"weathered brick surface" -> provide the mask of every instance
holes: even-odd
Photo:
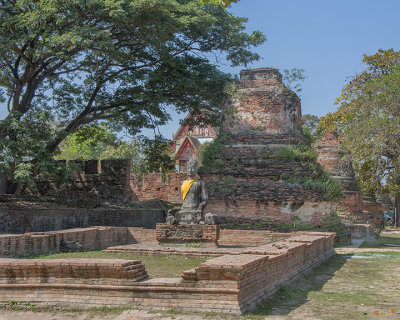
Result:
[[[241,246],[260,246],[269,243],[289,238],[292,235],[289,233],[283,233],[273,232],[266,230],[236,230],[220,229],[220,237],[218,242],[220,245]]]
[[[92,227],[90,228],[73,229],[39,233],[11,234],[6,234],[0,235],[0,257],[9,257],[28,256],[51,253],[67,250],[65,247],[65,242],[77,242],[80,246],[80,250],[95,250],[104,249],[111,246],[127,244],[137,242],[127,228],[123,227]]]
[[[181,224],[173,225],[164,223],[162,224],[157,224],[156,229],[156,238],[159,243],[188,243],[197,242],[205,244],[210,244],[217,245],[219,237],[220,231],[219,225],[208,225],[186,224]]]
[[[45,195],[49,194],[54,195],[61,193],[78,191],[101,196],[106,196],[113,199],[120,200],[129,199],[132,192],[129,187],[130,173],[131,164],[129,159],[112,159],[110,160],[88,160],[58,161],[63,165],[72,168],[72,177],[68,185],[64,187],[62,192],[59,189],[59,183],[55,180],[40,180],[36,181],[37,187],[40,194]]]
[[[135,239],[135,243],[157,243],[155,229],[150,229],[139,227],[129,227],[128,230],[133,238]]]
[[[144,267],[139,261],[91,260],[28,260],[0,259],[0,301],[34,301],[37,305],[42,303],[80,307],[105,306],[124,306],[157,309],[165,309],[176,308],[201,312],[215,312],[242,313],[254,309],[257,304],[274,293],[279,287],[302,275],[330,257],[333,253],[333,233],[305,233],[288,240],[251,249],[245,253],[234,255],[226,255],[209,260],[195,268],[184,272],[181,278],[140,279],[147,276]]]
[[[340,143],[338,136],[335,132],[330,132],[318,141],[316,148],[318,155],[318,161],[325,170],[330,173],[332,177],[340,182],[343,188],[344,193],[344,197],[340,200],[339,205],[352,213],[356,217],[359,222],[364,223],[369,220],[371,224],[376,218],[381,217],[382,211],[387,210],[388,207],[376,202],[374,198],[363,195],[360,191],[350,162],[343,160],[343,151],[341,150]]]
[[[298,97],[287,89],[282,83],[282,77],[277,69],[269,68],[260,68],[262,69],[244,70],[240,72],[240,81],[237,86],[237,98],[228,103],[227,109],[231,109],[235,116],[231,118],[228,111],[226,115],[225,127],[231,132],[240,134],[244,131],[262,132],[272,134],[291,133],[300,130],[301,112],[300,101]]]
[[[0,259],[0,284],[40,284],[44,283],[49,284],[68,284],[91,285],[128,285],[141,280],[148,278],[148,274],[140,260],[124,260],[116,259],[112,260],[108,259],[67,259],[36,260],[28,259]]]
[[[288,178],[298,178],[311,179],[315,174],[305,164],[298,161],[283,161],[275,156],[275,151],[282,147],[295,144],[301,144],[305,141],[300,129],[301,111],[300,101],[297,96],[283,85],[281,75],[277,69],[255,69],[242,71],[240,80],[237,85],[236,95],[226,105],[224,111],[225,118],[222,132],[226,134],[224,150],[216,156],[221,164],[213,168],[207,168],[200,174],[210,191],[207,211],[225,217],[234,217],[249,218],[254,220],[266,218],[274,220],[288,222],[294,216],[298,216],[302,221],[313,222],[321,222],[323,218],[331,214],[333,207],[323,201],[323,194],[315,190],[309,190],[299,183],[289,183]]]
[[[170,173],[166,175],[166,181],[163,183],[161,174],[157,173],[151,173],[143,176],[141,182],[136,174],[132,174],[130,178],[130,188],[132,191],[132,200],[137,201],[149,200],[154,199],[158,199],[175,203],[181,203],[182,199],[180,189],[182,183],[187,177],[187,173]]]
[[[13,209],[0,206],[0,234],[9,233],[43,232],[75,228],[84,228],[92,226],[108,226],[131,227],[138,227],[155,228],[156,223],[165,222],[165,212],[161,209],[95,209],[73,208],[46,209],[46,208],[39,209],[35,208]]]

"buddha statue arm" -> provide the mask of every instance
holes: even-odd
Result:
[[[202,180],[201,183],[201,202],[199,204],[198,209],[199,211],[203,211],[204,208],[207,204],[208,198],[208,194],[206,189],[205,184]]]

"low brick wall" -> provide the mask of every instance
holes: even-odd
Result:
[[[52,253],[63,251],[69,251],[64,247],[66,242],[78,242],[80,247],[79,250],[97,250],[104,249],[111,246],[136,243],[135,239],[128,229],[123,227],[90,227],[92,228],[73,229],[57,231],[38,233],[12,234],[6,234],[0,235],[0,257],[11,257],[28,256]]]
[[[54,259],[50,260],[16,259],[0,259],[0,284],[8,284],[23,285],[28,283],[32,285],[39,285],[44,283],[51,284],[66,284],[91,285],[129,285],[149,277],[143,264],[139,260],[105,259]]]
[[[150,229],[139,227],[128,227],[128,230],[131,235],[135,240],[135,243],[158,243],[156,239],[156,230],[154,229]]]
[[[0,259],[0,302],[13,301],[24,302],[29,301],[37,304],[60,305],[72,305],[76,307],[111,306],[125,306],[149,309],[168,309],[175,308],[192,311],[205,312],[222,312],[239,314],[253,310],[258,303],[272,295],[279,287],[301,276],[333,255],[333,233],[309,233],[271,244],[247,249],[238,255],[226,255],[209,260],[195,268],[184,272],[181,278],[163,278],[139,280],[133,276],[128,278],[126,273],[134,273],[122,263],[111,261],[99,269],[96,260],[72,261],[66,266],[61,262],[40,260],[37,267],[31,259],[26,265],[24,260]],[[77,273],[69,272],[66,276],[62,271],[64,267],[70,270],[77,270]],[[143,267],[139,270],[145,276]]]
[[[0,234],[35,232],[43,232],[75,228],[84,228],[92,226],[138,227],[155,228],[156,223],[165,222],[165,215],[162,209],[81,209],[77,208],[65,209],[12,209],[0,207]]]
[[[241,246],[258,246],[281,240],[285,240],[293,235],[290,233],[282,233],[274,232],[266,230],[242,230],[220,229],[220,237],[218,242],[220,245]]]

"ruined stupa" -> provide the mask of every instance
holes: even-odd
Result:
[[[322,217],[330,215],[333,209],[331,204],[323,200],[323,194],[294,181],[304,181],[316,173],[301,161],[277,159],[276,151],[291,145],[303,144],[305,140],[301,130],[301,105],[298,96],[282,84],[282,76],[277,69],[267,68],[241,71],[239,81],[224,109],[224,118],[220,135],[214,146],[213,163],[205,161],[203,170],[200,174],[209,189],[208,209],[221,217],[232,218],[242,217],[256,220],[259,219],[281,221],[290,221],[295,215],[303,221],[321,221]]]
[[[375,222],[377,218],[381,219],[382,212],[391,208],[390,197],[388,204],[387,197],[382,199],[386,203],[378,203],[374,195],[367,195],[362,193],[358,184],[350,161],[345,157],[341,148],[341,144],[337,133],[332,131],[328,133],[319,140],[316,146],[318,154],[318,162],[323,168],[327,172],[342,185],[344,195],[338,204],[341,208],[352,215],[349,217],[342,217],[344,222],[360,223]]]

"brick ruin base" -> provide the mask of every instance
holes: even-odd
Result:
[[[280,287],[301,276],[334,255],[333,244],[334,233],[305,233],[286,240],[251,248],[244,249],[239,255],[225,255],[209,260],[193,269],[184,272],[181,278],[160,278],[148,279],[144,266],[138,261],[77,259],[71,260],[40,260],[0,259],[0,302],[14,301],[19,302],[33,302],[39,305],[49,305],[83,307],[116,306],[151,309],[167,309],[176,308],[188,311],[207,312],[222,312],[239,314],[253,310],[261,301],[269,297]]]
[[[220,233],[220,229],[219,225],[208,225],[186,224],[181,224],[175,225],[163,223],[157,223],[156,226],[156,237],[157,241],[161,244],[172,243],[172,244],[193,243],[199,243],[207,245],[218,245],[218,241]]]
[[[11,234],[6,234],[0,235],[0,257],[8,257],[31,256],[42,254],[56,253],[62,251],[69,251],[73,248],[73,251],[96,250],[104,249],[111,246],[129,244],[137,242],[130,232],[128,228],[124,227],[92,227],[88,228],[80,228],[65,230],[37,233]]]

